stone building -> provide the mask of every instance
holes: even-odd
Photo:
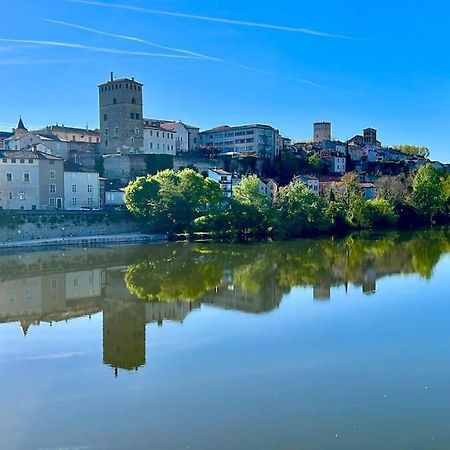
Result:
[[[40,210],[64,209],[64,174],[63,159],[34,149],[28,151],[6,152],[0,159],[0,208],[5,209]]]
[[[327,140],[331,140],[331,122],[316,122],[313,126],[313,142],[318,143],[320,143]]]
[[[115,79],[112,72],[110,81],[99,85],[99,103],[101,144],[100,145],[101,153],[105,154],[120,153],[136,153],[140,152],[144,144],[143,129],[143,98],[142,93],[143,85],[132,78],[127,78]]]
[[[128,155],[120,154],[103,155],[104,167],[104,175],[108,180],[116,182],[120,186],[126,186],[131,181],[135,179],[136,177],[145,175],[148,173],[147,160],[148,155],[142,154],[130,154]]]

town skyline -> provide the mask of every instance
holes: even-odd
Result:
[[[130,4],[75,1],[51,1],[46,13],[32,1],[26,0],[20,4],[4,6],[4,10],[9,17],[0,36],[3,71],[3,85],[11,88],[2,90],[1,103],[5,109],[0,121],[0,129],[6,131],[15,126],[20,115],[30,130],[57,123],[79,127],[98,128],[97,86],[112,70],[119,76],[133,75],[146,86],[144,90],[145,116],[180,120],[207,129],[223,124],[262,123],[270,124],[295,141],[310,138],[312,122],[325,120],[333,122],[333,137],[346,140],[366,126],[379,129],[382,141],[388,145],[408,143],[429,146],[432,159],[449,162],[447,149],[449,112],[448,79],[441,74],[448,73],[448,62],[427,56],[427,45],[432,45],[437,52],[444,43],[439,22],[449,7],[442,2],[442,14],[427,23],[427,12],[419,5],[413,5],[405,12],[405,20],[392,32],[391,25],[401,11],[392,6],[390,14],[380,21],[382,4],[371,10],[365,26],[353,20],[348,28],[348,19],[355,16],[356,1],[340,9],[328,1],[322,12],[314,11],[310,5],[289,3],[280,11],[270,11],[262,5],[257,9],[231,2],[202,6],[197,2],[172,2],[166,6],[137,1]],[[404,28],[408,20],[420,17],[424,19],[414,25],[415,33]],[[19,17],[24,26],[19,30],[13,25]],[[415,66],[423,56],[427,67]],[[379,25],[375,34],[371,25]],[[390,38],[392,46],[383,45]],[[404,58],[397,58],[400,48]],[[168,57],[155,56],[156,52]]]

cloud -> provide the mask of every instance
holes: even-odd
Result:
[[[87,0],[68,0],[74,3],[113,8],[134,11],[148,14],[169,16],[197,20],[233,25],[243,26],[247,27],[268,29],[287,32],[304,34],[322,37],[347,40],[357,40],[357,38],[341,35],[327,33],[305,28],[300,28],[281,25],[254,22],[216,17],[190,14],[167,11],[158,10],[123,4],[111,4],[97,1]]]
[[[0,42],[24,44],[59,47],[66,48],[78,49],[96,52],[114,54],[137,56],[183,59],[194,59],[201,60],[202,58],[187,55],[155,53],[136,51],[131,51],[101,47],[96,47],[75,43],[70,43],[57,41],[35,40],[0,38]]]
[[[169,51],[175,52],[193,57],[209,60],[216,61],[221,61],[221,59],[184,49],[165,46],[157,43],[133,36],[119,34],[115,33],[107,32],[100,30],[84,26],[62,21],[58,20],[44,18],[43,20],[47,22],[56,24],[101,35],[134,42],[140,43],[157,48]]]

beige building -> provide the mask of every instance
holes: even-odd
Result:
[[[46,134],[50,133],[53,135],[58,137],[61,141],[68,142],[75,142],[95,144],[100,142],[100,130],[91,130],[86,127],[86,128],[67,127],[63,125],[55,125],[48,126],[42,129],[36,130],[37,134]]]
[[[47,210],[64,209],[64,176],[63,159],[35,150],[28,151],[6,152],[0,159],[0,205],[2,209]]]

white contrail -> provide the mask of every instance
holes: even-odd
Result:
[[[0,38],[0,42],[17,43],[37,45],[58,47],[78,49],[104,53],[139,56],[169,58],[188,59],[192,59],[201,60],[202,58],[187,55],[167,54],[124,50],[101,47],[96,47],[75,43],[71,43],[55,41],[37,40],[14,39],[6,38]]]
[[[244,26],[249,27],[260,28],[297,33],[301,33],[321,37],[349,40],[357,40],[357,38],[341,35],[327,33],[305,28],[300,28],[281,25],[263,23],[215,17],[174,12],[151,9],[136,6],[121,4],[111,4],[97,1],[87,0],[68,0],[72,2],[89,5],[121,9],[145,13],[157,15],[162,15],[205,21],[227,24]]]
[[[191,56],[198,58],[215,61],[222,61],[218,58],[194,52],[189,50],[165,46],[138,37],[132,36],[113,33],[91,28],[84,26],[62,21],[53,19],[43,18],[44,21],[80,30],[124,40],[140,43],[150,46]]]
[[[187,50],[164,46],[138,37],[107,32],[75,24],[53,19],[48,19],[44,18],[43,20],[52,23],[98,34],[111,37],[149,45],[166,50],[178,52],[192,56],[197,58],[226,64],[234,67],[267,75],[278,75],[271,71],[257,68],[245,65],[198,53]],[[294,78],[291,80],[315,87],[324,87],[316,83],[308,80]]]

